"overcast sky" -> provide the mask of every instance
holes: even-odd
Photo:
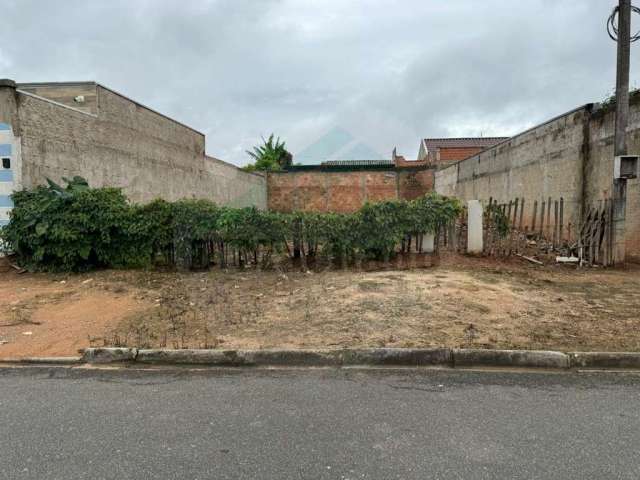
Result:
[[[95,80],[206,133],[208,154],[241,165],[249,160],[244,151],[272,131],[283,138],[294,155],[335,127],[342,128],[387,157],[395,145],[408,158],[416,158],[420,137],[510,135],[581,104],[599,101],[612,92],[615,81],[615,44],[606,36],[605,21],[616,0],[125,0],[0,0],[0,78],[8,77],[20,82],[43,81]],[[640,86],[638,47],[633,46],[631,84]]]

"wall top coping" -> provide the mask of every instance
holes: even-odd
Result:
[[[450,169],[457,169],[460,164],[478,159],[480,155],[483,155],[495,150],[501,146],[507,143],[517,139],[551,123],[581,111],[592,111],[598,104],[590,103],[573,109],[567,112],[551,118],[542,123],[530,128],[488,148],[473,156],[452,163],[441,169],[437,173],[437,175],[445,174],[446,171]]]
[[[94,118],[98,118],[95,114],[78,109],[50,99],[45,98],[29,92],[18,89],[17,90],[18,93],[56,106],[58,107],[67,109],[72,111],[78,113]]]
[[[0,87],[6,87],[15,89],[16,87],[16,83],[14,80],[10,79],[0,79]]]
[[[169,120],[202,136],[205,137],[205,134],[156,110],[149,107],[119,92],[95,81],[68,81],[66,82],[44,82],[22,83],[18,84],[18,88],[51,87],[78,86],[95,86],[103,89],[129,101],[149,111]]]

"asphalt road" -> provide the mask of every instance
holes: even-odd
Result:
[[[424,370],[420,371],[307,370],[293,371],[220,370],[197,373],[185,371],[150,372],[32,368],[24,369],[0,369],[0,479],[458,479],[640,479],[640,376],[629,374],[498,373]]]

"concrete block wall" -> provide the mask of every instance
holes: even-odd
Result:
[[[585,169],[585,197],[587,205],[595,205],[599,200],[609,197],[611,193],[614,156],[614,137],[615,115],[612,109],[602,109],[594,112],[589,121],[589,134],[588,159]],[[627,257],[636,262],[640,262],[640,179],[631,179],[627,183],[626,242]],[[628,153],[640,155],[640,94],[636,94],[631,97],[630,103],[629,122],[627,133],[627,139]]]
[[[34,83],[32,84],[20,84],[19,87],[21,91],[27,92],[88,113],[97,114],[98,110],[97,84],[93,82],[69,82],[67,83],[45,84]]]
[[[437,171],[435,178],[435,190],[439,193],[457,197],[464,200],[479,200],[486,204],[491,199],[500,203],[506,203],[517,198],[524,198],[527,204],[523,224],[531,225],[532,206],[535,200],[539,203],[550,198],[554,201],[564,198],[564,225],[571,223],[573,239],[584,209],[609,196],[612,183],[613,165],[613,134],[614,118],[613,111],[600,109],[597,105],[586,105],[531,129],[472,157]],[[628,182],[627,221],[626,239],[627,245],[627,255],[630,260],[640,260],[640,193],[637,179]],[[628,136],[630,153],[640,153],[640,98],[635,97],[632,101]]]
[[[263,175],[245,172],[232,165],[205,155],[205,138],[203,134],[192,129],[98,84],[84,82],[76,85],[68,84],[47,87],[28,84],[24,89],[0,88],[0,122],[4,117],[20,141],[22,161],[20,172],[22,186],[29,188],[45,182],[47,177],[59,182],[63,177],[84,176],[92,187],[111,186],[122,188],[133,202],[147,202],[157,198],[173,201],[183,198],[205,198],[223,205],[266,207],[266,179]],[[73,103],[78,94],[84,96],[85,104],[79,108]],[[6,99],[12,97],[16,100],[13,115]]]
[[[320,170],[310,171],[273,172],[268,174],[267,184],[268,188],[268,206],[270,210],[282,212],[304,211],[350,213],[356,211],[366,203],[395,199],[413,199],[423,195],[433,189],[433,169],[389,169],[378,171],[366,170],[344,171],[324,171]]]
[[[209,189],[208,194],[210,199],[221,205],[237,207],[255,206],[263,210],[267,208],[267,198],[266,175],[262,173],[248,173],[228,163],[212,157],[206,156],[204,164],[206,173],[212,181],[208,181],[209,185]]]

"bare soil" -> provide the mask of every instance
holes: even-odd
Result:
[[[72,355],[80,348],[105,345],[183,348],[257,348],[430,347],[435,346],[575,350],[640,351],[640,267],[630,267],[624,270],[582,269],[571,267],[541,267],[516,259],[504,262],[455,256],[442,258],[439,265],[424,269],[360,272],[344,270],[313,273],[243,270],[188,273],[133,271],[106,271],[70,276],[7,273],[0,275],[0,357]]]

